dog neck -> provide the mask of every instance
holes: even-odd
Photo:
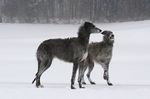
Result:
[[[109,46],[113,46],[114,41],[105,40],[104,39],[103,44]]]
[[[83,32],[79,32],[78,35],[79,40],[80,44],[82,44],[84,46],[88,46],[89,42],[89,39],[90,33]],[[85,33],[86,33],[86,34],[85,35]]]
[[[88,31],[86,31],[85,27],[81,26],[79,29],[78,33],[78,37],[80,44],[81,44],[87,48],[88,47],[90,34]]]

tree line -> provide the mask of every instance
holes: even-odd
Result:
[[[19,23],[77,23],[86,20],[99,23],[100,22],[106,22],[127,21],[132,21],[150,19],[150,0],[0,0],[0,22]]]

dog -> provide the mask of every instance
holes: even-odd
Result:
[[[63,39],[51,39],[43,41],[39,46],[36,53],[37,57],[38,65],[38,70],[36,74],[36,76],[32,83],[33,84],[36,80],[36,86],[37,88],[42,87],[40,80],[41,76],[51,65],[53,58],[55,58],[55,57],[64,61],[73,63],[73,67],[71,81],[71,89],[75,89],[74,84],[74,82],[75,78],[79,63],[85,60],[88,54],[87,54],[89,42],[89,38],[91,33],[100,33],[102,30],[98,28],[93,24],[89,22],[86,22],[82,25],[81,25],[78,31],[78,37],[69,38]],[[79,84],[80,86],[78,87],[82,88],[81,84]]]
[[[113,32],[109,31],[104,31],[100,34],[103,34],[103,41],[95,43],[93,43],[89,44],[88,52],[88,56],[86,60],[83,62],[79,64],[81,65],[80,68],[82,69],[79,69],[81,75],[79,76],[78,81],[82,83],[82,84],[86,84],[84,80],[84,73],[88,67],[88,70],[87,77],[89,81],[91,84],[95,84],[96,83],[92,81],[90,77],[90,75],[94,67],[94,62],[96,62],[101,65],[104,71],[103,78],[108,82],[106,83],[110,86],[114,85],[109,81],[109,66],[112,56],[113,47],[114,41],[114,36]]]

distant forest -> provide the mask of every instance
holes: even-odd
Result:
[[[134,21],[141,20],[150,19],[150,0],[0,0],[0,22],[7,23],[79,23],[85,20],[89,20],[90,21],[99,23],[102,22],[111,22],[130,21]]]

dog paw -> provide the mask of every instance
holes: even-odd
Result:
[[[79,88],[86,88],[81,85],[83,84],[79,84]]]
[[[112,83],[108,83],[108,86],[113,86],[113,84]]]
[[[82,86],[78,88],[84,88],[82,89],[86,88]]]
[[[35,87],[39,88],[44,88],[44,86],[42,85],[40,85]]]
[[[97,84],[94,82],[93,82],[89,82],[93,85]]]
[[[73,86],[71,86],[71,89],[77,89]]]
[[[82,84],[86,85],[86,82],[82,82]]]

